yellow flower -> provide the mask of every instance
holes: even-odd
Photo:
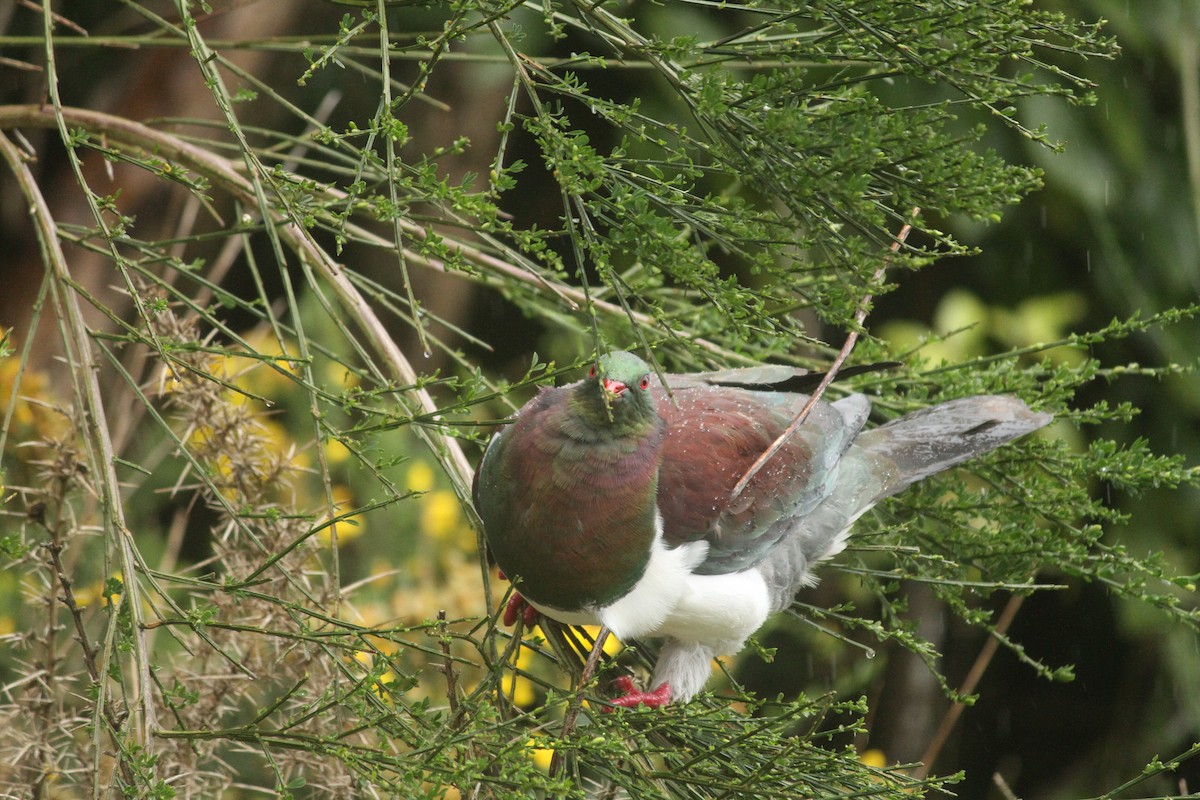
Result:
[[[460,790],[456,787],[451,785],[446,785],[436,784],[426,781],[421,788],[427,791],[437,789],[441,790],[440,800],[461,800],[462,795]]]
[[[120,591],[110,594],[106,594],[108,580],[100,579],[75,590],[74,595],[76,605],[81,608],[88,606],[98,600],[103,600],[105,605],[116,602],[120,595]],[[109,580],[114,580],[123,583],[123,575],[118,571],[111,574]]]
[[[516,663],[506,688],[514,704],[522,708],[532,705],[536,699],[536,693],[533,682],[520,673],[529,671],[535,657],[535,653],[530,647],[520,646],[518,650]]]
[[[860,754],[859,759],[860,763],[873,768],[884,768],[887,764],[887,760],[883,751],[879,749],[873,748],[865,751]]]
[[[618,640],[616,636],[610,633],[604,643],[603,648],[604,653],[609,656],[616,656],[623,648],[623,644]],[[588,625],[583,627],[586,632],[591,636],[593,640],[598,636],[600,630],[599,626]]]
[[[339,547],[362,535],[365,525],[362,515],[353,515],[336,523],[337,538]],[[334,517],[355,506],[353,494],[350,488],[341,484],[335,484],[331,490],[335,508]],[[317,534],[317,538],[322,545],[328,547],[333,543],[334,525],[328,525],[320,530]]]
[[[25,435],[34,430],[44,440],[58,437],[66,428],[63,418],[49,407],[39,404],[37,400],[50,400],[52,393],[48,378],[43,372],[26,369],[21,375],[20,396],[15,404],[11,426],[13,430],[23,431]],[[0,359],[0,413],[8,407],[21,365],[17,356]],[[5,330],[0,328],[0,339]]]
[[[394,693],[392,685],[397,679],[397,673],[389,667],[380,674],[371,685],[371,690],[376,696],[386,700],[388,696]],[[368,670],[374,668],[380,656],[372,652],[363,650],[356,652],[353,658],[363,667]]]
[[[351,456],[351,452],[343,443],[338,440],[333,438],[328,438],[324,443],[325,457],[328,464],[332,466],[340,464],[346,461]]]
[[[435,476],[433,469],[426,463],[422,461],[414,461],[406,473],[406,485],[409,490],[415,492],[428,492],[434,488]]]
[[[326,378],[329,382],[339,386],[344,389],[351,389],[360,384],[360,378],[343,364],[336,361],[327,364],[324,371]]]
[[[285,427],[273,418],[255,417],[254,422],[258,427],[263,439],[263,447],[264,453],[272,453],[286,459],[290,466],[300,468],[306,468],[312,466],[312,457],[307,449],[298,449],[294,441]]]
[[[285,353],[281,351],[280,344],[273,334],[264,326],[255,329],[244,337],[251,350],[264,358],[238,358],[239,374],[245,377],[238,383],[254,393],[269,397],[292,387],[294,382],[286,375],[297,375],[300,370],[300,363],[289,359]],[[289,340],[284,340],[284,347],[292,354],[299,353],[299,347]],[[268,359],[274,362],[275,367],[267,366]]]
[[[462,514],[456,495],[447,490],[434,490],[423,498],[421,512],[421,526],[423,531],[436,540],[445,541],[461,526]]]
[[[544,771],[548,771],[555,751],[551,748],[539,746],[538,741],[541,737],[535,735],[526,741],[525,745],[527,754],[537,767]]]

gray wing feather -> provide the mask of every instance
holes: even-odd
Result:
[[[852,523],[877,502],[926,477],[983,454],[1049,423],[1053,416],[1033,411],[1017,398],[1001,396],[980,396],[955,400],[913,413],[877,428],[860,433],[836,465],[836,483],[823,502],[809,514],[790,520],[790,528],[757,567],[768,583],[774,611],[788,607],[797,588],[816,583],[811,569],[815,563],[842,551]]]

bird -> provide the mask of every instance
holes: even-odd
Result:
[[[714,657],[734,655],[770,616],[789,607],[800,588],[816,585],[815,566],[844,550],[853,523],[873,505],[926,477],[980,455],[1048,424],[1053,416],[1032,410],[1017,397],[993,395],[956,398],[868,429],[871,402],[861,393],[816,403],[806,418],[735,496],[733,490],[755,462],[790,425],[807,402],[813,377],[800,369],[776,365],[659,376],[635,353],[614,350],[595,359],[587,378],[558,388],[541,388],[489,442],[474,476],[473,498],[491,555],[515,588],[505,621],[542,614],[567,625],[604,625],[619,639],[663,639],[648,689],[641,692],[629,677],[618,679],[614,705],[656,707],[689,701],[706,686]]]

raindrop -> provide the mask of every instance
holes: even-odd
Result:
[[[270,409],[275,407],[276,403],[272,400],[264,398],[264,404],[266,408]]]
[[[423,356],[428,359],[432,356],[432,352],[430,348],[426,347],[423,351]]]
[[[865,653],[865,657],[868,659],[874,659],[876,656],[876,651],[872,648],[866,648]]]
[[[1090,274],[1091,270],[1091,257],[1090,250],[1085,252],[1086,271]]]

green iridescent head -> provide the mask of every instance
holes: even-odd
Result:
[[[596,427],[608,427],[617,432],[647,424],[655,417],[655,406],[650,390],[652,375],[649,367],[641,358],[629,352],[615,351],[599,357],[586,379],[579,384],[578,395],[581,413]]]

